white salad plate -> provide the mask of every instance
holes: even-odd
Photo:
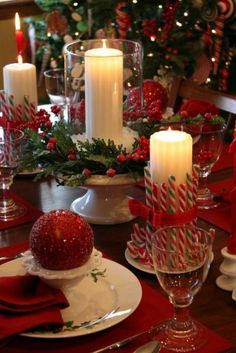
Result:
[[[21,333],[21,335],[30,337],[41,338],[63,338],[81,336],[98,332],[113,326],[124,320],[132,314],[138,306],[142,297],[142,291],[140,283],[136,276],[129,270],[123,266],[113,261],[103,258],[100,267],[95,269],[74,286],[66,289],[64,293],[70,303],[69,307],[61,311],[64,322],[73,322],[69,330],[66,326],[59,332],[46,331]],[[22,259],[17,259],[8,262],[0,266],[0,276],[24,275],[26,272],[22,265]],[[108,319],[102,320],[96,324],[90,326],[86,325],[114,311],[114,313]]]
[[[147,273],[154,274],[155,274],[155,271],[153,267],[146,265],[139,260],[136,260],[132,258],[129,252],[128,248],[126,248],[125,253],[125,257],[127,262],[132,266],[137,269]]]

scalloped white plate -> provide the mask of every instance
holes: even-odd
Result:
[[[91,275],[86,276],[80,281],[78,285],[64,292],[70,304],[68,308],[62,310],[62,314],[64,322],[73,321],[73,324],[80,326],[82,323],[95,320],[112,311],[118,308],[119,315],[101,322],[91,327],[87,328],[80,327],[71,331],[51,332],[32,332],[22,333],[23,336],[48,339],[57,338],[63,338],[81,336],[98,332],[113,326],[124,320],[133,313],[140,303],[142,295],[142,291],[140,283],[136,276],[129,270],[123,266],[113,261],[106,259],[102,259],[102,263],[98,270],[105,271],[104,276],[97,276],[97,283]],[[0,276],[25,275],[25,270],[21,263],[23,259],[18,259],[6,263],[0,266]]]

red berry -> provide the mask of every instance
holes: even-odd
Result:
[[[204,117],[206,121],[210,121],[212,118],[212,114],[210,113],[206,113],[204,116]]]
[[[106,175],[109,177],[114,177],[116,173],[116,171],[112,168],[110,168],[106,171]]]
[[[68,153],[68,159],[71,160],[75,160],[75,154],[70,153],[69,155]]]
[[[54,137],[50,137],[49,139],[49,143],[51,143],[55,145],[56,145],[57,141],[58,140]]]
[[[90,176],[92,172],[91,171],[90,169],[86,168],[85,168],[82,173],[82,174],[86,176]]]
[[[38,262],[45,268],[53,270],[65,270],[78,267],[87,262],[92,252],[94,240],[92,229],[86,221],[78,215],[69,210],[55,210],[41,216],[33,225],[30,235],[30,248],[33,255]]]
[[[55,148],[55,147],[54,143],[49,142],[47,145],[47,149],[50,150],[54,150]]]
[[[126,159],[125,155],[123,154],[119,154],[117,157],[117,161],[121,163],[125,161]]]

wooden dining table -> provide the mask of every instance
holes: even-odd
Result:
[[[232,348],[228,352],[236,352],[236,303],[232,298],[232,293],[218,288],[216,284],[216,279],[220,274],[219,268],[223,260],[221,250],[226,245],[226,241],[229,234],[219,228],[216,228],[216,235],[213,248],[214,258],[207,279],[199,292],[195,297],[191,309],[192,316],[217,333],[227,339],[232,343]],[[73,188],[65,186],[59,186],[54,178],[50,178],[34,181],[31,175],[15,176],[12,191],[27,200],[32,205],[45,212],[55,209],[69,209],[72,202],[87,191],[82,188]],[[110,225],[91,225],[94,231],[95,243],[96,248],[107,254],[115,261],[130,269],[138,278],[151,286],[157,291],[165,295],[158,283],[155,275],[143,272],[135,268],[128,263],[125,258],[125,250],[132,231],[132,226],[134,222],[143,222],[143,220],[137,219],[126,223]],[[33,222],[0,231],[0,248],[26,241],[29,237]],[[211,174],[211,181],[220,180],[233,174],[231,168]],[[145,193],[143,188],[133,185],[130,189],[130,195],[141,200],[144,199]],[[208,230],[211,225],[199,218],[198,224]],[[16,347],[14,352],[18,352]]]

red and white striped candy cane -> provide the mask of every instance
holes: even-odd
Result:
[[[225,18],[225,15],[223,14],[219,14],[216,19],[216,26],[215,28],[217,36],[215,43],[215,50],[213,66],[213,74],[216,75],[218,71],[219,61],[221,51],[223,34]]]
[[[145,167],[144,169],[144,173],[145,191],[146,205],[149,207],[153,207],[152,189],[152,184],[151,175],[149,167]]]
[[[176,181],[174,176],[170,176],[168,179],[168,186],[167,193],[168,191],[169,208],[169,212],[173,214],[176,213],[177,209],[177,205],[176,188]]]
[[[117,3],[115,9],[117,15],[116,17],[116,21],[118,25],[118,30],[119,36],[121,39],[125,39],[127,37],[127,33],[129,29],[130,25],[130,18],[128,14],[123,10],[122,9],[127,5],[125,1],[123,1]]]

